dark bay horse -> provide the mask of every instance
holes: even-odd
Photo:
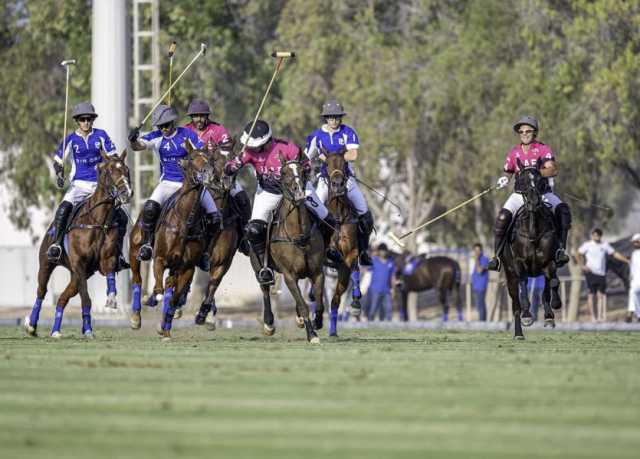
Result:
[[[556,272],[555,254],[559,247],[559,241],[552,211],[543,201],[542,197],[546,182],[536,167],[523,168],[520,163],[520,171],[516,177],[517,187],[524,197],[524,205],[515,215],[509,239],[502,253],[501,260],[504,265],[508,291],[511,298],[514,321],[514,339],[524,339],[522,326],[530,326],[533,322],[527,288],[528,277],[535,277],[544,274],[546,280],[542,298],[545,314],[545,326],[555,326],[553,309],[560,309],[562,305],[559,293],[559,283]]]
[[[400,315],[403,320],[408,320],[407,309],[407,300],[409,292],[419,292],[435,288],[438,293],[438,297],[443,309],[443,321],[448,321],[449,301],[451,297],[456,308],[458,320],[463,320],[460,292],[461,270],[457,261],[445,256],[428,256],[420,255],[411,257],[407,254],[392,254],[397,268],[397,278],[400,282],[397,287],[401,296],[401,308]]]
[[[81,297],[83,322],[82,335],[88,338],[93,338],[93,334],[90,311],[92,303],[87,289],[87,279],[97,271],[104,275],[115,270],[119,253],[118,242],[118,226],[115,220],[118,208],[128,203],[133,194],[130,183],[129,170],[125,163],[126,149],[121,156],[101,154],[103,161],[97,165],[98,180],[95,192],[85,201],[73,210],[67,230],[66,247],[59,261],[55,263],[48,261],[47,248],[53,241],[55,236],[50,226],[40,246],[37,297],[30,316],[26,317],[24,323],[26,333],[35,337],[42,302],[47,292],[47,284],[54,269],[60,264],[72,272],[70,281],[58,300],[51,337],[59,339],[62,335],[60,331],[64,309],[69,300],[79,292]]]
[[[296,303],[296,322],[299,328],[305,328],[308,341],[313,344],[320,342],[310,318],[309,308],[298,286],[298,279],[309,278],[317,295],[316,300],[319,305],[323,304],[324,277],[323,268],[325,257],[324,239],[321,233],[313,224],[313,219],[305,204],[306,199],[305,194],[306,175],[301,163],[296,160],[286,161],[280,154],[281,170],[281,177],[280,181],[283,197],[270,230],[268,253],[271,267],[283,274],[284,280]],[[263,315],[263,330],[266,335],[271,335],[275,332],[273,311],[272,312],[268,285],[261,285],[264,306]],[[252,257],[255,270],[259,268]]]
[[[210,266],[209,273],[209,280],[205,297],[195,318],[195,324],[200,325],[206,324],[208,330],[215,330],[215,317],[217,309],[215,302],[215,294],[224,276],[230,267],[240,242],[243,229],[237,211],[234,207],[234,202],[231,198],[231,190],[233,189],[235,177],[227,176],[224,172],[224,164],[231,159],[217,149],[211,152],[210,158],[213,168],[213,176],[208,188],[218,208],[222,214],[221,230],[217,234],[208,248]]]
[[[332,240],[342,257],[342,262],[336,267],[338,274],[336,289],[331,301],[330,314],[330,323],[329,336],[337,336],[337,328],[338,310],[342,294],[347,290],[350,279],[353,283],[351,309],[354,316],[359,317],[361,312],[360,270],[358,260],[358,221],[357,216],[346,195],[347,179],[346,169],[347,165],[343,153],[326,155],[326,164],[329,181],[329,194],[327,207],[336,219],[338,226]],[[316,329],[321,329],[323,325],[324,306],[319,302],[316,307],[316,312],[314,322]],[[315,286],[312,291],[316,298],[318,292]]]
[[[195,267],[205,249],[200,197],[212,175],[212,169],[206,151],[193,149],[187,141],[188,157],[180,160],[180,165],[184,172],[184,179],[171,204],[164,206],[156,227],[153,254],[153,269],[155,283],[153,293],[156,301],[163,301],[163,320],[158,331],[164,339],[170,339],[170,332],[174,315],[180,301],[190,285],[195,271]],[[139,269],[140,263],[136,255],[142,241],[141,226],[137,224],[131,237],[130,258],[132,262],[133,284],[138,284],[141,280]],[[134,304],[131,319],[131,328],[138,329],[141,325],[140,309]],[[165,290],[163,278],[166,269],[170,269]]]

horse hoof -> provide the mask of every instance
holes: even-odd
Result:
[[[31,317],[27,316],[24,319],[24,329],[28,336],[36,337],[37,336],[36,327],[32,326],[30,323],[30,318]]]
[[[194,321],[196,325],[204,325],[206,320],[206,317],[204,316],[199,312],[198,312],[195,317]]]
[[[141,317],[140,312],[134,312],[131,317],[130,320],[130,325],[131,329],[136,330],[141,328]]]
[[[179,319],[183,316],[183,312],[182,308],[177,308],[174,313],[173,319]]]
[[[172,339],[170,335],[166,335],[161,337],[161,342],[162,342],[166,343],[171,342]]]
[[[320,338],[316,336],[315,336],[311,338],[309,342],[311,344],[320,344]]]
[[[296,316],[295,320],[297,327],[301,329],[304,328],[304,320],[302,317]]]
[[[555,301],[551,303],[551,305],[552,309],[557,310],[561,309],[562,307],[562,302],[560,301]]]
[[[88,330],[83,333],[84,338],[88,340],[92,340],[96,338],[91,330]]]
[[[263,332],[265,336],[272,336],[274,335],[276,330],[275,327],[276,326],[272,326],[265,324],[263,324]]]
[[[210,331],[215,331],[216,329],[216,321],[214,318],[210,318],[208,317],[205,322],[206,329]]]
[[[323,328],[323,321],[321,316],[316,316],[313,323],[314,327],[315,330],[319,330]]]
[[[547,327],[555,328],[555,320],[553,319],[545,319],[544,324],[545,329]]]
[[[525,337],[522,335],[517,335],[512,339],[517,340],[525,340]]]
[[[334,337],[337,338],[338,336],[337,332],[333,332],[329,334],[330,337]]]
[[[117,309],[117,301],[116,294],[114,293],[110,293],[107,298],[105,305],[105,308],[112,309]]]
[[[61,332],[57,331],[53,332],[52,332],[50,336],[54,339],[61,339],[63,335],[62,334]]]
[[[521,320],[522,325],[526,327],[528,327],[532,325],[533,323],[534,322],[532,317],[522,317]]]

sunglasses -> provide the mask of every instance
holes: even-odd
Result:
[[[76,119],[79,121],[77,122],[93,122],[94,120],[94,118],[92,117],[80,117]]]
[[[532,133],[536,131],[534,130],[520,130],[517,132],[521,135],[531,134]]]
[[[173,124],[173,122],[168,122],[170,123],[160,124],[162,125],[157,125],[158,129],[162,130],[166,130],[171,128]]]

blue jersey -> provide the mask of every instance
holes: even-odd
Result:
[[[345,124],[341,124],[339,128],[336,132],[329,132],[326,125],[316,130],[307,137],[305,152],[309,159],[313,160],[321,153],[323,148],[328,155],[340,152],[345,148],[350,150],[359,148],[359,140],[356,131]],[[326,167],[323,165],[321,174],[326,177]],[[349,163],[348,172],[353,176],[353,171]]]
[[[391,293],[391,285],[393,276],[396,270],[395,263],[391,257],[384,258],[384,259],[377,256],[372,256],[372,265],[371,269],[372,273],[371,278],[371,282],[368,290],[372,293]]]
[[[197,149],[204,149],[204,144],[192,130],[182,127],[177,127],[174,133],[168,137],[164,137],[160,130],[153,131],[141,137],[140,141],[148,149],[159,155],[160,161],[160,180],[164,180],[176,182],[182,182],[184,178],[183,171],[179,165],[178,161],[183,158],[187,157],[188,153],[185,145],[187,141],[191,142],[192,146]]]
[[[104,150],[109,156],[117,153],[114,145],[108,135],[104,130],[93,128],[86,139],[82,136],[75,132],[68,135],[64,143],[67,155],[63,154],[63,143],[61,142],[55,154],[54,159],[57,163],[62,165],[64,157],[70,158],[71,164],[71,171],[69,177],[70,181],[79,180],[97,182],[97,174],[96,165],[102,161],[101,150]]]

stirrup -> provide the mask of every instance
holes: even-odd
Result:
[[[555,261],[557,266],[563,266],[569,262],[570,261],[570,257],[568,256],[563,248],[559,248],[556,252],[555,257]]]
[[[260,285],[274,285],[275,281],[274,278],[274,274],[272,269],[268,267],[262,267],[257,274],[257,280]]]
[[[153,250],[150,244],[151,243],[145,243],[140,247],[138,255],[138,260],[143,261],[147,261],[151,259]]]
[[[200,259],[197,264],[198,267],[203,271],[208,273],[210,269],[210,262],[208,254],[204,253],[203,253]]]
[[[499,257],[495,256],[489,262],[487,266],[487,270],[495,271],[499,272],[501,269],[501,261]]]
[[[55,243],[51,245],[50,245],[47,251],[47,256],[49,261],[52,262],[58,262],[62,254],[62,248],[60,244],[56,243]]]

